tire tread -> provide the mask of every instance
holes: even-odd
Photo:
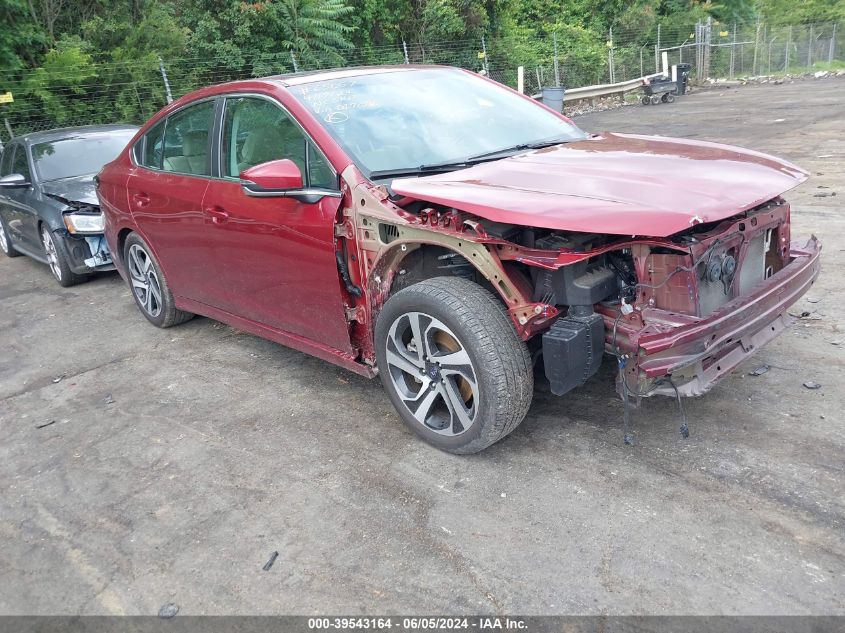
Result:
[[[524,342],[520,339],[504,305],[490,292],[472,281],[457,277],[435,277],[420,282],[403,289],[393,296],[424,295],[438,302],[466,327],[475,338],[476,347],[481,357],[479,362],[493,378],[494,390],[495,413],[479,435],[470,442],[460,447],[446,449],[451,452],[462,454],[476,453],[500,440],[515,430],[525,417],[530,406],[533,394],[533,373],[530,355]]]

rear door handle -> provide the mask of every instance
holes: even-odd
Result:
[[[150,204],[150,199],[148,195],[144,193],[137,193],[133,195],[133,200],[138,208],[144,208]]]
[[[226,211],[221,208],[217,206],[212,206],[204,208],[204,210],[211,218],[212,223],[217,224],[221,224],[225,223],[228,219],[229,215]]]

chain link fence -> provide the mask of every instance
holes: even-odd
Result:
[[[693,80],[743,77],[767,74],[808,72],[818,68],[830,68],[845,60],[845,28],[830,24],[771,27],[762,23],[727,25],[710,21],[689,26],[657,26],[649,32],[611,30],[603,37],[575,27],[538,38],[502,38],[429,43],[410,43],[345,51],[345,66],[416,63],[453,65],[483,73],[504,84],[517,88],[519,66],[524,70],[524,93],[537,94],[543,86],[561,85],[568,88],[626,81],[662,70],[664,53],[668,64],[691,63]],[[166,59],[150,56],[128,62],[94,62],[83,56],[77,65],[59,64],[49,56],[42,67],[25,73],[0,71],[0,94],[12,92],[13,103],[0,103],[1,138],[54,127],[121,122],[142,123],[167,103],[169,96],[176,98],[201,86],[233,80],[325,68],[336,65],[313,60],[304,65],[289,50],[269,55]]]

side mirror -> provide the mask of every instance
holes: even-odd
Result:
[[[302,174],[298,166],[292,161],[288,159],[279,159],[251,167],[240,173],[241,184],[246,194],[250,196],[263,197],[285,197],[296,192],[301,192],[303,188],[303,181]]]
[[[31,184],[27,181],[26,177],[21,174],[10,174],[0,178],[0,187],[9,188],[18,188],[27,187]]]

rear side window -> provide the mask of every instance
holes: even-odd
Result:
[[[209,175],[208,158],[208,144],[214,109],[214,101],[206,101],[186,108],[168,117],[164,132],[162,170],[172,172],[205,176]]]
[[[165,121],[163,120],[151,128],[134,147],[134,156],[137,163],[143,166],[155,169],[161,169],[163,156],[162,147],[162,140],[164,129]]]

